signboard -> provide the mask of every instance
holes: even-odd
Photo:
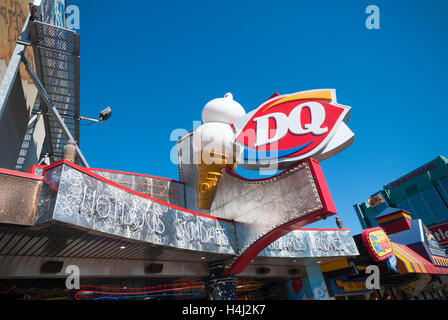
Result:
[[[423,228],[424,239],[425,243],[429,250],[431,254],[432,255],[446,258],[447,257],[445,252],[435,237],[426,226],[422,224]]]
[[[180,182],[169,179],[140,174],[124,172],[113,170],[91,169],[92,172],[98,175],[137,192],[141,193],[156,199],[167,202],[176,206],[185,207],[184,190],[184,185]]]
[[[437,240],[437,239],[423,223],[421,219],[415,219],[411,221],[411,227],[410,229],[396,234],[390,235],[391,240],[396,243],[404,244],[432,263],[436,265],[444,266],[448,263],[448,259],[444,250]]]
[[[390,183],[391,187],[393,188],[405,183],[427,172],[436,168],[436,165],[433,163],[429,163],[429,164],[416,170],[405,176],[401,178]]]
[[[235,228],[241,250],[233,264],[232,272],[238,273],[267,246],[284,235],[303,226],[335,214],[336,210],[319,163],[313,159],[308,159],[287,169],[276,175],[267,178],[257,179],[247,179],[226,168],[221,173],[209,211],[200,211],[214,216],[235,221]],[[198,169],[194,162],[194,154],[192,146],[192,133],[185,136],[178,141],[178,152],[179,172],[180,180],[185,184],[185,205],[187,209],[197,210],[197,190],[198,182],[197,173]]]
[[[372,197],[368,199],[368,204],[369,202],[370,207],[375,207],[382,203],[386,202],[385,201],[381,193],[382,192],[380,192],[376,194],[372,196]]]
[[[440,224],[434,225],[428,227],[429,229],[435,237],[441,246],[445,248],[448,248],[448,222],[445,222]]]
[[[254,256],[246,257],[249,246],[244,245],[249,240],[246,235],[256,236],[258,231],[258,239],[265,235],[264,229],[259,229],[256,223],[245,223],[231,219],[227,219],[192,211],[141,193],[135,190],[144,191],[139,184],[145,180],[139,180],[132,185],[130,175],[128,182],[124,178],[129,174],[122,173],[104,172],[94,169],[83,168],[64,160],[44,168],[44,185],[38,201],[34,224],[41,224],[49,222],[57,222],[87,229],[90,232],[133,240],[167,248],[182,249],[198,252],[205,252],[222,255],[216,258],[229,261],[233,259],[239,263],[233,263],[235,273],[241,272]],[[358,251],[349,230],[332,230],[327,231],[309,230],[295,230],[281,238],[284,233],[279,233],[276,238],[259,248],[255,255],[270,257],[323,257],[357,255]],[[172,188],[181,188],[181,183],[167,180],[165,185],[160,185],[159,194],[164,187],[166,193],[177,191]],[[153,177],[140,177],[147,179],[146,183],[153,187],[158,180]],[[112,181],[92,172],[94,171],[109,175],[118,181]],[[125,188],[124,184],[136,189]]]
[[[330,279],[330,285],[334,295],[336,296],[347,295],[361,294],[370,292],[371,290],[367,289],[365,281],[366,281],[366,277],[361,277],[349,280],[347,277],[341,277]]]
[[[232,264],[229,273],[240,273],[246,265],[271,243],[293,230],[336,213],[336,209],[318,161],[328,158],[352,144],[354,135],[345,123],[349,118],[350,107],[337,104],[335,90],[327,89],[306,91],[287,95],[276,95],[248,114],[229,117],[224,111],[211,118],[209,111],[236,107],[232,94],[210,101],[203,110],[203,120],[207,123],[178,140],[179,173],[182,181],[185,185],[185,206],[190,209],[201,210],[214,216],[235,221],[235,231],[241,248]],[[238,151],[238,164],[247,169],[266,169],[271,170],[284,169],[281,173],[271,177],[258,179],[247,179],[238,175],[228,166],[209,166],[205,164],[197,167],[194,155],[205,148],[202,144],[211,140],[212,149],[219,146],[224,141]],[[224,125],[215,126],[212,122],[219,118]],[[214,129],[205,134],[207,124],[212,125]],[[243,109],[238,103],[237,109]],[[221,132],[222,138],[216,133]]]
[[[60,164],[53,167],[47,167],[44,172],[45,181],[53,190],[57,190],[57,197],[51,219],[86,228],[95,231],[149,243],[182,249],[192,250],[222,254],[234,254],[238,251],[232,221],[196,213],[144,195],[122,186],[75,165]]]
[[[268,100],[258,107],[233,123],[235,130],[235,143],[243,149],[240,163],[251,165],[255,168],[259,166],[277,164],[291,164],[312,156],[319,160],[323,160],[348,147],[353,141],[353,134],[345,124],[349,118],[350,107],[337,104],[335,90],[314,90],[285,95],[278,95]]]
[[[306,257],[345,256],[358,255],[359,253],[352,236],[349,230],[310,230],[305,229],[301,230],[296,230],[289,233],[272,243],[259,254],[260,256],[281,257]]]
[[[393,248],[389,239],[387,235],[381,227],[374,227],[376,228],[365,229],[362,233],[362,237],[364,244],[370,255],[375,261],[381,261],[387,259],[393,255]]]

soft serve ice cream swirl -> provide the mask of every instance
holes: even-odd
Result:
[[[212,100],[205,105],[202,112],[202,119],[204,124],[194,131],[193,138],[193,150],[195,154],[195,162],[197,166],[197,207],[203,209],[209,209],[212,201],[215,189],[223,167],[226,166],[233,170],[237,167],[238,152],[233,142],[234,134],[231,125],[236,120],[245,115],[244,109],[239,103],[234,100],[231,93],[227,93],[223,98],[219,98]]]

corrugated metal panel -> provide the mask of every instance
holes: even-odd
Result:
[[[55,224],[42,229],[19,228],[13,227],[9,228],[5,227],[0,227],[0,255],[32,256],[47,257],[60,257],[114,259],[146,260],[185,261],[194,261],[199,262],[214,261],[229,258],[230,256],[219,254],[192,251],[128,241],[125,239],[113,239],[111,238],[89,233],[85,231],[72,228],[59,224]],[[200,258],[205,256],[205,260]]]

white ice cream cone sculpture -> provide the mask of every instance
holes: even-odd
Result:
[[[238,156],[233,141],[233,131],[230,125],[236,120],[245,114],[244,110],[238,102],[234,101],[232,95],[228,93],[224,98],[215,99],[206,104],[202,113],[202,118],[205,123],[194,132],[193,141],[193,149],[195,153],[195,159],[197,167],[197,207],[201,209],[210,209],[218,182],[225,165],[232,170],[236,170]]]

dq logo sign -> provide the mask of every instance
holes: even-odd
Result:
[[[336,103],[335,90],[313,90],[288,95],[276,96],[268,100],[256,109],[234,123],[236,133],[235,142],[243,148],[243,163],[259,164],[282,163],[291,163],[314,155],[319,160],[325,159],[344,149],[353,142],[353,134],[345,124],[348,119],[350,108]]]
[[[363,230],[362,235],[363,241],[372,258],[376,261],[381,261],[387,259],[393,255],[393,248],[389,239],[387,235],[381,227],[372,228]]]

